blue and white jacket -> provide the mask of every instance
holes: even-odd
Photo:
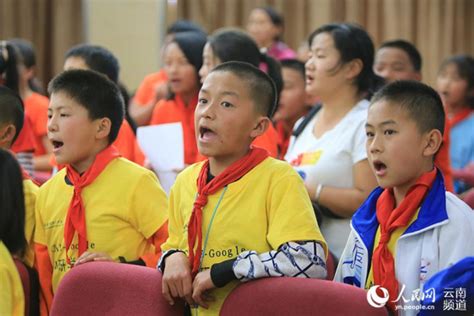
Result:
[[[446,190],[442,176],[438,170],[436,179],[421,206],[417,218],[400,237],[396,245],[395,266],[395,271],[402,297],[396,304],[401,305],[401,315],[417,315],[416,305],[420,305],[419,293],[428,290],[423,288],[426,281],[439,271],[456,263],[465,257],[474,255],[474,211],[457,197]],[[366,283],[371,264],[375,237],[379,224],[376,217],[376,201],[383,191],[383,188],[376,188],[354,215],[351,222],[351,231],[349,238],[339,262],[334,280],[364,288]]]

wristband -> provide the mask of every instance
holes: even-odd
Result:
[[[315,202],[319,203],[319,201],[321,193],[323,186],[322,184],[318,184],[317,188],[316,189],[315,198]]]

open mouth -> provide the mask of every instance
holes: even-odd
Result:
[[[58,149],[62,147],[64,144],[64,143],[60,141],[52,140],[51,142],[53,146],[54,149]]]
[[[381,175],[385,173],[387,168],[387,166],[382,162],[378,160],[377,160],[373,162],[373,166],[376,174],[379,175]]]
[[[204,140],[209,140],[217,135],[216,134],[216,133],[208,127],[203,126],[199,128],[199,133],[200,139],[206,141]]]

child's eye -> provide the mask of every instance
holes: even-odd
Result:
[[[48,113],[47,117],[49,118],[47,119],[51,119],[52,118],[52,114]]]
[[[396,131],[389,129],[390,130],[385,130],[384,133],[386,135],[392,135],[396,133]]]
[[[234,105],[228,102],[225,101],[221,103],[222,106],[226,108],[234,107],[232,106]]]
[[[198,101],[199,104],[207,104],[207,99],[200,98]]]
[[[366,137],[369,138],[370,138],[374,137],[374,133],[372,132],[367,131],[366,133]]]
[[[65,113],[61,113],[60,116],[61,117],[69,117],[70,115]]]

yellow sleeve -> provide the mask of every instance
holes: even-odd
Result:
[[[130,223],[147,239],[151,237],[168,219],[167,208],[168,203],[166,194],[162,188],[156,176],[150,171],[141,177],[136,186],[131,197],[130,212]]]
[[[286,172],[283,176],[271,185],[268,198],[268,220],[269,218],[267,239],[272,248],[276,249],[284,243],[291,241],[302,241],[313,240],[320,243],[323,247],[327,256],[327,246],[318,226],[310,199],[301,177],[292,169]]]
[[[182,215],[179,208],[179,186],[178,181],[171,189],[170,193],[169,202],[168,215],[169,213],[168,228],[168,238],[165,243],[161,245],[162,253],[171,249],[181,249],[179,245],[182,245],[184,233],[183,230],[183,222]]]
[[[24,180],[23,182],[25,202],[25,236],[27,243],[27,247],[24,260],[28,266],[33,267],[34,261],[34,255],[33,242],[35,227],[35,206],[37,193],[39,188],[30,180]]]
[[[14,289],[13,288],[13,281],[7,268],[3,266],[0,266],[0,283],[1,287],[0,294],[0,315],[13,315],[13,293]]]

